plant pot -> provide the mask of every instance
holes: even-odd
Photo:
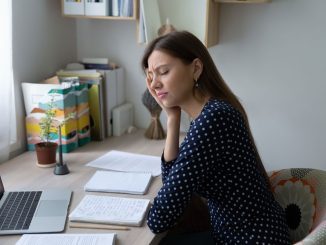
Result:
[[[55,166],[56,162],[56,151],[58,146],[57,143],[51,142],[41,142],[36,144],[35,145],[35,149],[37,157],[37,166],[42,167],[51,167]]]

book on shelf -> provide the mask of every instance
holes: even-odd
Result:
[[[109,59],[107,58],[82,58],[82,63],[91,64],[101,64],[106,65],[104,64],[109,64]]]
[[[109,12],[108,0],[100,0],[102,1],[96,0],[86,0],[85,3],[85,15],[90,16],[107,16]]]
[[[104,234],[24,234],[18,241],[15,245],[40,245],[49,244],[72,245],[83,245],[85,244],[100,245],[104,244],[109,245],[115,245],[116,235],[115,233],[106,233]]]
[[[111,70],[114,68],[109,64],[105,64],[89,63],[83,63],[83,64],[85,68],[85,69],[89,69],[104,70]]]
[[[133,0],[109,0],[109,15],[114,16],[128,17],[132,17],[133,15],[133,8],[134,8],[133,4]]]
[[[119,193],[136,194],[145,194],[147,191],[152,177],[151,173],[132,173],[128,172],[108,171],[96,171],[89,181],[88,181],[84,187],[84,191],[107,192]]]
[[[129,198],[106,196],[89,195],[85,195],[84,197],[73,211],[70,213],[69,218],[70,222],[87,222],[92,223],[111,224],[120,225],[137,226],[141,226],[144,220],[146,214],[149,207],[150,201],[149,199],[143,199]]]
[[[111,5],[109,3],[109,6],[111,6],[111,14],[113,16],[119,16],[120,14],[121,0],[109,0],[111,1]]]
[[[125,17],[131,17],[133,14],[133,0],[122,0],[121,3],[120,12],[120,16]]]
[[[101,77],[101,73],[100,73],[95,69],[85,69],[83,70],[60,70],[55,74],[59,77],[78,77],[81,79],[99,78]]]
[[[63,5],[63,13],[66,15],[85,15],[85,5],[84,1],[86,0],[64,0]]]

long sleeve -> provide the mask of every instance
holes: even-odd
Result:
[[[217,127],[216,123],[214,127],[210,127],[211,122],[209,121],[204,123],[205,133],[204,131],[198,132],[196,124],[192,124],[191,128],[188,133],[183,143],[181,144],[178,157],[174,160],[170,162],[165,162],[162,155],[162,179],[163,185],[154,201],[153,205],[149,213],[147,223],[150,229],[155,233],[160,233],[174,226],[185,210],[193,194],[198,191],[209,170],[209,166],[206,160],[207,159],[206,152],[201,148],[206,148],[211,143],[209,139],[204,140],[205,135],[210,133]],[[216,147],[218,143],[213,143]]]

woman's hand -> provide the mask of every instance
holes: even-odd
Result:
[[[162,102],[161,102],[156,94],[155,90],[151,88],[151,79],[148,77],[146,77],[146,81],[147,87],[149,91],[153,97],[160,106],[162,109],[167,114],[168,120],[169,118],[173,119],[177,119],[180,120],[181,114],[181,108],[177,106],[173,107],[168,107],[164,106]]]

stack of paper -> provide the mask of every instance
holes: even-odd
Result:
[[[149,206],[150,200],[146,199],[125,198],[105,196],[86,195],[78,205],[72,212],[69,216],[69,220],[72,222],[77,221],[94,223],[113,224],[135,226],[141,226],[145,216],[147,210]]]
[[[132,172],[151,173],[153,177],[161,174],[161,161],[160,157],[147,155],[130,153],[118,151],[113,150],[109,152],[102,156],[88,163],[87,166],[95,167],[110,170],[126,172]]]
[[[144,194],[147,192],[148,188],[151,178],[151,173],[132,173],[124,172],[102,171],[97,171],[88,182],[84,187],[85,191],[113,192],[116,193],[140,194]]]
[[[104,234],[27,234],[23,235],[20,239],[15,245],[42,245],[47,244],[74,245],[81,245],[85,244],[100,245],[104,244],[109,245],[114,245],[115,241],[116,233],[108,233]]]

